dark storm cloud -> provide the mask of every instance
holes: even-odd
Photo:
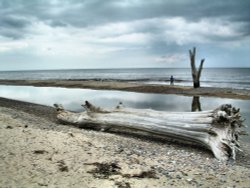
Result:
[[[212,0],[208,1],[192,0],[187,1],[182,0],[170,1],[163,0],[145,1],[129,1],[130,3],[125,4],[126,1],[114,1],[93,0],[91,1],[85,1],[73,12],[69,11],[65,11],[62,15],[69,23],[74,24],[78,24],[78,26],[81,26],[81,20],[84,27],[86,24],[99,24],[108,22],[125,21],[129,21],[152,18],[165,17],[174,17],[179,16],[191,21],[195,21],[203,18],[216,17],[226,17],[233,21],[238,21],[249,22],[250,18],[249,8],[250,6],[250,1],[240,1],[230,0],[224,1]],[[75,17],[79,17],[80,15],[81,19],[77,21]]]
[[[206,17],[228,16],[233,20],[249,22],[250,18],[249,8],[250,6],[250,1],[244,0],[237,1],[233,0],[222,1],[214,0],[207,1],[193,0],[186,1],[182,0],[168,1],[164,0],[144,1],[104,0],[87,0],[83,1],[77,0],[70,0],[52,1],[49,0],[45,1],[34,0],[30,1],[24,0],[0,0],[0,8],[6,13],[10,15],[12,14],[28,16],[33,16],[43,20],[56,19],[54,20],[60,19],[64,20],[70,24],[80,26],[84,26],[87,24],[100,24],[105,22],[122,21],[128,21],[147,18],[180,16],[190,20],[194,20]],[[63,10],[56,12],[53,11],[62,8]],[[125,2],[129,2],[126,5]]]
[[[18,17],[14,17],[8,16],[10,17],[1,17],[1,25],[2,27],[15,28],[23,28],[29,24],[29,21],[28,21],[24,19],[22,19]]]
[[[95,26],[110,23],[125,21],[146,20],[144,19],[159,18],[182,17],[186,20],[192,22],[196,22],[204,18],[219,18],[226,19],[230,22],[244,22],[241,28],[237,28],[245,35],[249,35],[250,9],[250,1],[246,0],[242,0],[238,1],[234,0],[221,1],[215,0],[204,1],[196,0],[174,0],[176,1],[168,0],[141,1],[107,0],[63,0],[59,1],[53,0],[42,1],[38,0],[0,0],[0,35],[6,36],[8,37],[13,35],[14,38],[19,38],[23,36],[23,29],[31,25],[33,21],[41,21],[53,27],[67,27],[65,26],[82,27]],[[157,25],[149,26],[141,25],[141,28],[137,28],[138,32],[161,33],[162,31],[161,22],[158,27]]]
[[[24,36],[26,25],[27,27],[30,23],[31,22],[27,20],[19,17],[10,16],[6,16],[2,15],[0,19],[0,34],[7,37],[11,38],[16,39],[22,38]]]

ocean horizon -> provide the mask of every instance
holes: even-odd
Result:
[[[0,71],[0,79],[5,80],[36,80],[59,79],[66,79],[99,80],[113,80],[143,82],[150,84],[169,84],[169,80],[171,75],[173,75],[175,80],[176,85],[192,86],[192,77],[190,68],[111,68],[113,69],[107,68],[103,69],[65,69],[43,70],[24,70]],[[202,70],[200,82],[202,87],[216,87],[241,89],[245,89],[250,90],[250,68],[219,68],[205,68]]]

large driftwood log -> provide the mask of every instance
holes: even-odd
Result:
[[[62,105],[55,104],[57,111],[57,117],[59,121],[68,124],[73,124],[83,128],[86,126],[101,126],[104,128],[127,128],[165,136],[183,141],[189,141],[201,144],[211,150],[216,158],[223,161],[229,160],[230,158],[235,159],[237,149],[239,149],[238,137],[240,129],[243,125],[243,121],[240,116],[239,109],[236,109],[230,105],[223,105],[214,110],[199,112],[165,112],[146,109],[140,109],[124,108],[121,103],[113,109],[103,109],[95,106],[86,101],[84,105],[85,111],[78,113],[68,111],[64,109]]]

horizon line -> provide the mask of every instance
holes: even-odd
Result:
[[[69,70],[98,70],[119,69],[188,69],[191,67],[123,67],[117,68],[119,67],[115,67],[113,68],[61,68],[43,69],[14,69],[0,70],[0,72],[9,72],[14,71],[12,72],[25,71],[52,71]],[[250,67],[206,67],[204,68],[203,66],[203,69],[239,69],[250,68]]]

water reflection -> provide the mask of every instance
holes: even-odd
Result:
[[[191,111],[195,111],[208,110],[214,109],[223,104],[231,104],[241,109],[241,113],[244,118],[246,118],[245,124],[248,125],[250,124],[250,100],[243,100],[227,99],[207,97],[201,97],[196,96],[192,97],[173,95],[157,94],[149,94],[130,92],[119,91],[101,90],[79,89],[54,88],[50,87],[43,87],[21,86],[0,86],[0,97],[3,97],[36,103],[46,105],[53,106],[54,103],[59,103],[64,105],[66,109],[74,111],[83,111],[81,104],[86,100],[87,100],[99,106],[106,107],[114,107],[121,101],[125,106],[133,108],[140,108],[142,109],[147,108],[164,111],[172,111],[189,112],[191,107]],[[250,143],[250,135],[246,138]],[[248,127],[248,131],[250,132],[250,127]]]
[[[198,96],[193,96],[193,98],[191,108],[192,113],[193,112],[198,111],[202,111],[200,101],[200,97]]]
[[[149,108],[157,110],[170,111],[190,111],[190,107],[186,104],[190,104],[190,97],[178,96],[174,95],[152,94],[147,94],[131,92],[99,90],[81,89],[71,89],[61,88],[43,87],[21,86],[0,86],[0,96],[3,97],[25,101],[41,104],[52,106],[55,103],[59,103],[64,105],[68,109],[76,111],[80,111],[83,110],[80,105],[86,100],[87,100],[99,106],[108,107],[113,107],[117,105],[120,101],[126,106],[134,108]],[[180,100],[185,105],[176,105]]]

